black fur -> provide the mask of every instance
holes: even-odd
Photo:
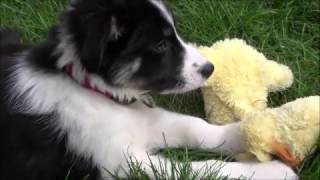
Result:
[[[88,177],[88,179],[97,179],[99,172],[90,159],[85,159],[67,150],[65,144],[68,133],[62,134],[51,125],[55,123],[55,114],[49,114],[35,115],[22,112],[16,113],[11,105],[16,104],[23,106],[23,97],[19,99],[9,103],[9,98],[12,92],[7,89],[10,84],[9,78],[13,72],[12,67],[19,61],[27,61],[33,65],[34,69],[48,73],[63,73],[56,66],[61,54],[55,51],[60,41],[59,36],[62,31],[66,31],[66,35],[71,37],[69,44],[76,46],[76,52],[87,71],[101,76],[109,85],[147,90],[157,92],[173,88],[182,83],[183,79],[179,76],[181,69],[184,50],[175,35],[172,27],[155,8],[146,0],[73,0],[72,9],[65,12],[62,16],[59,23],[49,31],[47,40],[41,44],[34,47],[29,47],[21,44],[20,35],[12,30],[0,29],[0,140],[1,144],[0,151],[1,156],[0,163],[0,180],[61,180],[65,179],[78,180]],[[117,83],[112,73],[132,63],[139,57],[142,66],[124,82]],[[119,37],[111,31],[114,26],[120,33]],[[166,34],[164,31],[172,32]]]
[[[88,179],[96,179],[98,175],[97,169],[91,164],[90,160],[85,160],[68,151],[65,146],[65,135],[61,137],[60,141],[56,140],[59,132],[55,131],[48,125],[54,122],[54,114],[49,114],[37,115],[18,113],[14,112],[8,101],[8,97],[10,93],[5,85],[10,74],[9,70],[15,63],[15,59],[19,57],[21,52],[27,50],[23,45],[19,44],[20,41],[16,32],[2,29],[0,32],[0,40],[1,44],[0,49],[0,80],[2,83],[0,87],[0,139],[1,145],[0,152],[1,156],[0,163],[0,180],[64,180],[68,175],[69,179],[78,180],[90,175]],[[47,43],[31,50],[30,58],[47,58],[51,48]],[[49,60],[39,64],[39,67],[50,66],[50,57]],[[18,101],[14,103],[23,103]]]
[[[2,60],[6,54],[6,56],[8,56],[13,54],[17,52],[17,51],[21,51],[24,47],[21,43],[20,45],[20,34],[14,31],[8,30],[9,29],[0,28],[0,56]]]

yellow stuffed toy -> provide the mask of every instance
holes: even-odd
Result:
[[[277,108],[268,109],[250,114],[245,117],[241,123],[241,135],[248,153],[236,156],[241,160],[245,160],[249,158],[253,155],[261,161],[266,161],[271,160],[273,154],[277,156],[289,165],[293,167],[297,167],[307,154],[311,152],[312,149],[316,144],[319,139],[320,127],[320,119],[319,115],[320,103],[320,96],[312,96],[305,98],[301,98],[283,105]]]
[[[293,74],[289,68],[274,61],[269,60],[262,54],[242,40],[236,39],[225,39],[227,40],[217,42],[210,47],[198,47],[199,51],[215,65],[215,71],[205,84],[201,89],[203,94],[206,114],[209,122],[219,124],[224,124],[241,120],[241,135],[247,151],[237,156],[238,160],[248,160],[252,158],[256,158],[261,161],[266,161],[271,160],[272,155],[276,155],[286,163],[293,167],[298,166],[303,159],[312,149],[319,139],[320,120],[319,116],[320,96],[314,96],[298,99],[283,105],[277,108],[267,108],[267,99],[268,93],[286,89],[293,83]]]
[[[242,119],[245,114],[265,109],[267,105],[267,97],[269,92],[272,92],[286,89],[293,83],[293,74],[289,68],[274,61],[269,60],[262,54],[242,40],[238,39],[225,39],[227,40],[217,42],[210,47],[205,47],[203,46],[198,48],[199,52],[201,53],[213,63],[215,67],[215,71],[206,83],[206,85],[201,89],[204,97],[205,109],[208,120],[212,123],[224,124]]]

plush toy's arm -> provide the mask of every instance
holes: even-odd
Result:
[[[206,116],[209,122],[215,124],[225,124],[234,122],[237,120],[229,107],[228,107],[219,99],[210,86],[209,87],[205,87],[201,88],[202,93],[204,98],[204,101]]]
[[[253,93],[249,93],[249,95],[245,96],[245,93],[243,96],[239,95],[240,96],[234,96],[232,100],[230,101],[227,100],[226,102],[233,102],[228,105],[232,108],[232,112],[234,113],[235,117],[242,120],[245,116],[246,114],[258,111],[263,110],[265,109],[267,104],[266,105],[267,100],[265,99],[260,99],[267,96],[265,95],[256,95],[255,92],[251,92]],[[258,91],[263,93],[265,93],[262,91]]]

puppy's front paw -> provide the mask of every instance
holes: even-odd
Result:
[[[298,176],[296,174],[290,167],[279,161],[269,161],[271,162],[259,163],[258,162],[252,163],[234,163],[234,168],[230,169],[230,173],[229,178],[237,178],[241,177],[256,180],[298,180]]]

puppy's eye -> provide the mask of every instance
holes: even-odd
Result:
[[[166,51],[168,46],[168,44],[166,40],[161,40],[153,49],[153,51],[161,53],[162,52]]]

